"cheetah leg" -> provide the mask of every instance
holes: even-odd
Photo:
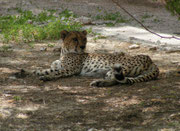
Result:
[[[118,84],[119,83],[115,80],[97,80],[92,82],[91,81],[90,86],[95,87],[108,87],[113,86]]]
[[[115,80],[117,79],[114,79],[113,73],[112,69],[106,73],[105,79],[101,80],[96,80],[90,83],[90,86],[97,87],[107,87],[116,85],[119,83]]]
[[[125,77],[123,73],[123,71],[120,65],[117,65],[112,68],[112,72],[108,72],[107,74],[109,73],[108,79],[104,80],[100,80],[94,81],[90,84],[91,86],[102,87],[112,86],[118,84],[118,83],[125,84],[131,84],[141,82],[143,82],[155,79],[157,78],[159,74],[159,70],[157,66],[156,65],[152,63],[146,71],[142,72],[142,74],[136,77]]]
[[[61,65],[61,61],[59,60],[54,61],[51,65],[52,66],[48,69],[44,69],[30,70],[22,69],[18,72],[14,74],[17,78],[25,78],[23,77],[34,75],[39,77],[44,76],[50,77],[50,75],[54,75],[57,74],[58,70],[62,70],[63,69]]]

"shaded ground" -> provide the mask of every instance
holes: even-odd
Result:
[[[130,85],[121,85],[108,88],[95,88],[89,87],[89,83],[94,79],[90,78],[76,77],[64,78],[56,81],[46,82],[44,83],[35,78],[16,79],[10,75],[22,68],[27,68],[34,69],[37,67],[48,67],[51,62],[59,58],[59,52],[52,52],[54,50],[46,45],[53,42],[41,43],[35,44],[34,48],[24,44],[20,45],[10,44],[11,48],[0,52],[0,131],[14,131],[18,130],[39,131],[60,131],[73,130],[78,131],[109,130],[124,130],[145,130],[149,131],[156,130],[165,131],[166,129],[170,131],[180,130],[180,76],[176,73],[180,60],[180,52],[168,53],[159,49],[148,47],[140,44],[140,48],[131,50],[128,47],[133,43],[120,42],[121,40],[111,38],[95,40],[96,42],[90,37],[88,35],[88,45],[87,49],[90,53],[94,51],[103,52],[116,53],[121,51],[126,52],[132,55],[139,54],[146,54],[150,56],[160,68],[161,73],[158,80]],[[81,15],[87,15],[90,9],[95,15],[98,11],[93,9],[98,8],[104,8],[108,10],[115,10],[119,11],[111,2],[107,1],[103,2],[99,0],[98,1],[88,0],[80,1],[82,0],[52,1],[43,0],[36,1],[32,0],[32,4],[25,1],[23,5],[23,0],[14,0],[14,3],[9,0],[5,2],[1,0],[0,9],[1,13],[5,14],[7,10],[18,5],[27,9],[32,9],[35,11],[41,10],[48,7],[55,8],[62,10],[61,6],[67,7],[80,14]],[[156,6],[148,3],[149,8],[147,8],[147,3],[142,1],[135,2],[130,0],[128,4],[125,1],[124,6],[136,15],[141,20],[142,14],[146,12],[154,14],[160,21],[158,24],[146,19],[144,23],[156,31],[170,34],[177,33],[179,25],[177,24],[177,20],[178,19],[168,13],[163,8],[161,12],[158,7],[162,8],[161,5]],[[40,51],[42,48],[47,47],[47,51]],[[133,26],[137,26],[135,24],[131,23]],[[57,42],[53,43],[58,46]]]
[[[158,80],[130,85],[121,85],[108,88],[95,88],[89,87],[89,83],[94,79],[90,78],[76,77],[64,78],[56,81],[46,82],[44,83],[35,78],[15,79],[10,74],[17,71],[17,68],[24,68],[47,67],[54,60],[58,59],[59,53],[53,53],[53,48],[48,48],[46,43],[35,44],[33,49],[26,45],[12,45],[13,51],[0,52],[1,59],[0,60],[0,105],[0,128],[2,131],[15,130],[42,130],[47,131],[51,130],[55,131],[62,130],[93,130],[97,129],[106,130],[154,130],[173,129],[180,130],[180,77],[174,73],[167,73],[168,70],[176,69],[180,57],[180,53],[171,53],[167,54],[166,52],[158,51],[149,51],[149,48],[141,46],[139,49],[129,50],[128,47],[132,43],[121,43],[115,48],[123,49],[131,54],[146,54],[150,55],[155,62],[160,66],[161,74]],[[40,51],[41,47],[47,47],[47,51]],[[98,43],[103,43],[102,40],[98,40],[94,45],[98,45]],[[93,45],[89,44],[88,49],[93,49]]]

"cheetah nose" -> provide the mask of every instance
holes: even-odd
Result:
[[[85,46],[80,46],[81,49],[85,49]]]

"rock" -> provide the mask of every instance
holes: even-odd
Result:
[[[130,45],[129,48],[130,49],[136,49],[140,48],[140,46],[136,44],[132,44],[134,45]]]
[[[14,79],[18,79],[14,76],[10,76],[9,79],[16,80]]]
[[[105,25],[109,23],[115,24],[115,21],[107,20],[108,21],[100,20],[95,20],[97,21],[93,21],[92,24],[95,25]]]
[[[171,61],[172,64],[178,64],[180,62],[176,61]]]
[[[159,45],[161,45],[161,42],[158,40],[156,43]]]
[[[82,16],[78,18],[77,17],[76,21],[82,23],[83,25],[87,25],[92,23],[92,22],[91,18],[86,17]]]
[[[153,51],[157,50],[157,47],[151,47],[150,46],[149,51]]]
[[[166,47],[163,49],[167,52],[165,53],[169,53],[180,52],[180,48],[172,47]]]
[[[47,48],[46,47],[42,47],[41,46],[40,51],[47,51]]]
[[[94,128],[90,128],[90,129],[87,130],[89,131],[98,131],[98,130]]]
[[[48,23],[52,22],[52,20],[48,20]]]
[[[61,21],[65,20],[65,17],[63,17],[62,16]]]
[[[163,43],[158,45],[162,47],[164,47],[168,45],[164,43]]]
[[[33,24],[33,21],[32,20],[28,20],[27,23],[29,24]]]

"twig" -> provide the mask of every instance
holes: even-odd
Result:
[[[161,38],[172,39],[173,38],[179,40],[180,40],[180,38],[174,36],[166,37],[168,36],[163,36],[157,33],[152,31],[145,26],[137,19],[132,15],[124,8],[116,1],[114,0],[112,0],[113,2],[114,3],[125,12],[130,16],[137,22],[145,29],[149,32]]]

